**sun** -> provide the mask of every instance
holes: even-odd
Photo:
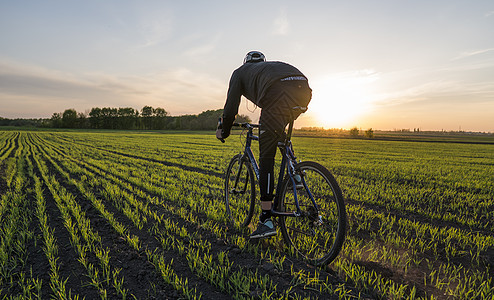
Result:
[[[357,125],[359,117],[369,112],[372,108],[372,103],[377,99],[373,91],[372,84],[376,79],[376,73],[371,71],[360,71],[356,72],[345,73],[334,76],[329,76],[315,80],[310,84],[313,91],[313,96],[309,108],[310,114],[318,125],[327,128],[349,128]]]

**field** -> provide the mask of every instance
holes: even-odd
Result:
[[[494,145],[298,137],[294,137],[295,153],[300,159],[320,162],[334,174],[343,189],[349,219],[347,239],[338,258],[328,266],[315,268],[307,264],[283,244],[281,235],[261,242],[249,242],[247,230],[228,226],[222,201],[224,173],[230,158],[241,150],[241,141],[235,134],[222,145],[211,133],[42,131],[0,131],[0,299],[341,299],[494,299]]]

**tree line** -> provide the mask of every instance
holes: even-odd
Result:
[[[101,108],[95,107],[87,112],[78,112],[74,109],[67,109],[62,112],[54,113],[50,119],[41,119],[19,122],[19,119],[13,120],[0,118],[0,126],[30,126],[52,128],[105,129],[112,129],[133,130],[137,129],[148,130],[215,130],[217,125],[218,119],[223,114],[223,109],[212,110],[208,110],[196,115],[170,116],[168,112],[163,108],[158,107],[144,106],[140,111],[130,107],[119,108],[105,107]],[[250,118],[244,115],[240,115],[236,117],[238,122],[251,122]]]

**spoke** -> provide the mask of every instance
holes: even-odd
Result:
[[[306,233],[306,232],[294,227],[287,227],[287,229],[291,229],[292,232],[297,232],[304,235],[310,236],[310,235]]]
[[[288,181],[284,189],[283,199],[285,211],[293,210],[296,206],[296,198],[302,211],[302,217],[285,218],[283,224],[285,227],[285,233],[297,252],[309,260],[319,263],[324,263],[325,258],[334,259],[335,255],[330,256],[330,252],[334,253],[340,249],[332,247],[337,241],[340,218],[337,201],[340,201],[332,184],[323,173],[328,171],[322,171],[322,166],[314,166],[314,163],[306,163],[302,170],[303,176],[308,189],[297,190],[295,195],[290,183]],[[314,200],[317,205],[317,210],[314,204]]]

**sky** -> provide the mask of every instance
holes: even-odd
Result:
[[[494,0],[377,1],[268,1],[256,2],[234,1],[182,1],[76,0],[18,1],[0,0],[0,118],[50,118],[53,113],[72,108],[84,113],[94,107],[132,107],[139,110],[146,105],[164,108],[171,115],[195,114],[224,107],[230,74],[242,64],[245,54],[251,50],[262,51],[268,60],[288,62],[308,76],[313,95],[308,111],[296,120],[295,127],[353,128],[383,130],[408,129],[494,132]],[[239,111],[257,121],[260,110],[244,98]]]

